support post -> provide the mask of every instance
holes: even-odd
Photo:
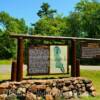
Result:
[[[12,61],[12,65],[11,72],[11,81],[16,81],[16,77],[17,69],[16,71],[17,67],[16,69],[17,65],[16,61]]]
[[[73,39],[71,41],[71,56],[72,54],[71,58],[72,62],[71,60],[71,75],[72,77],[76,77],[76,41],[77,40]]]
[[[23,38],[19,37],[21,38],[18,38],[17,52],[17,74],[16,79],[17,81],[21,81],[23,78],[23,66],[24,56],[23,58],[24,54],[24,49]]]
[[[76,61],[76,77],[80,77],[80,60],[78,58]]]

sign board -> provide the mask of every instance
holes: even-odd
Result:
[[[49,54],[50,56],[49,51],[49,47],[47,46],[31,46],[29,49],[29,62],[28,73],[31,74],[47,74],[49,71]]]
[[[96,58],[100,58],[100,43],[92,42],[84,42],[82,43],[81,44],[81,58],[91,58],[89,59]]]
[[[54,74],[63,73],[67,73],[67,63],[68,59],[67,61],[68,57],[68,47],[65,45],[50,45],[46,46],[42,45],[40,46],[33,46],[29,47],[29,53],[28,58],[29,56],[28,67],[28,73],[29,75],[44,74]]]

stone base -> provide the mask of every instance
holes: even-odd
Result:
[[[14,82],[8,81],[0,84],[0,100],[16,100],[18,98],[20,100],[63,100],[75,98],[80,98],[82,96],[87,96],[92,95],[90,96],[95,96],[95,90],[93,86],[92,81],[84,78],[78,77],[80,78],[74,78],[70,77],[72,78],[55,79],[41,80],[24,80],[20,82]]]

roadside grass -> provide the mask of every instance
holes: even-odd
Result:
[[[92,80],[93,84],[94,88],[95,87],[97,95],[100,95],[100,71],[94,70],[81,70],[81,76],[89,79]]]
[[[8,60],[0,60],[0,65],[7,64],[11,64],[12,60],[10,59]]]
[[[79,99],[81,100],[100,100],[100,96],[93,97],[89,96],[87,97],[83,97]]]

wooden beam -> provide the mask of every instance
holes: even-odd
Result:
[[[43,39],[48,40],[73,40],[71,39],[78,40],[83,40],[96,41],[100,41],[100,39],[92,38],[86,38],[74,37],[70,37],[56,36],[47,36],[33,35],[24,35],[22,34],[18,35],[14,34],[16,35],[10,35],[11,38],[17,38],[30,39],[38,39],[45,40]]]

